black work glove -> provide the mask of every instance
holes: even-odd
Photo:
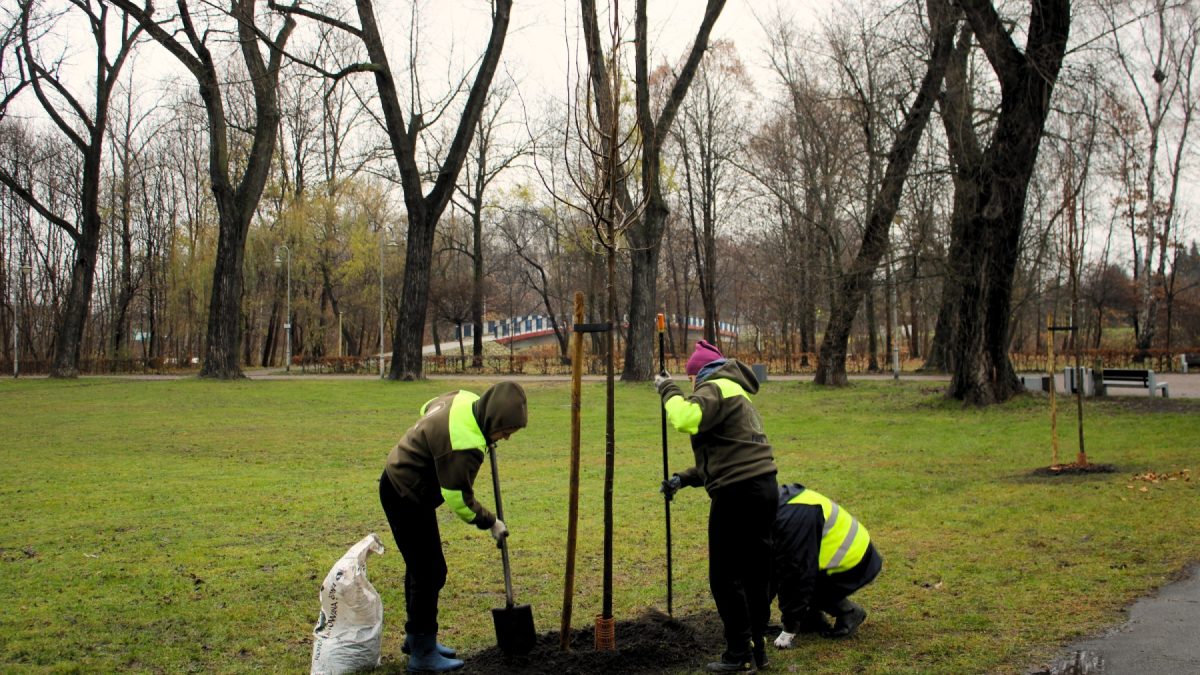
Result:
[[[662,481],[660,491],[664,496],[667,501],[671,501],[676,492],[683,486],[681,478],[678,474],[673,474],[670,478]]]

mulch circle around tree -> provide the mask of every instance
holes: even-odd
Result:
[[[594,627],[572,631],[570,652],[560,651],[559,631],[541,634],[532,652],[526,656],[509,658],[495,647],[463,655],[466,663],[463,673],[537,673],[560,675],[598,675],[612,673],[654,673],[682,669],[702,669],[704,664],[719,657],[724,645],[721,620],[714,612],[674,617],[655,609],[647,609],[640,617],[630,620],[617,620],[615,624],[616,650],[599,652],[594,650]]]
[[[1113,473],[1117,471],[1116,466],[1111,464],[1090,463],[1083,465],[1072,463],[1037,468],[1032,471],[1032,475],[1037,476],[1058,476],[1085,475],[1105,473]]]

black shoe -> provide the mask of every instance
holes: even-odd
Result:
[[[741,657],[731,657],[727,655],[723,655],[721,660],[708,663],[706,667],[706,672],[721,673],[757,673],[752,655],[748,654]]]
[[[835,616],[835,624],[832,630],[827,631],[821,634],[827,638],[843,638],[852,636],[865,620],[867,613],[862,607],[848,600],[842,600],[837,607],[838,612]]]

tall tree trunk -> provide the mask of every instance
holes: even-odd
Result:
[[[217,208],[219,229],[201,377],[220,379],[241,379],[243,267],[248,227],[267,181],[278,133],[280,117],[277,88],[284,48],[296,24],[289,15],[271,42],[268,59],[264,60],[259,48],[259,32],[255,25],[255,0],[234,0],[230,12],[237,23],[237,40],[253,91],[254,123],[251,144],[246,153],[241,178],[235,184],[232,173],[237,163],[230,154],[229,123],[225,116],[220,79],[214,59],[205,42],[209,32],[197,31],[184,0],[178,2],[179,15],[167,21],[179,20],[183,27],[167,29],[154,21],[152,5],[144,9],[127,0],[111,0],[190,71],[196,81],[205,109],[210,134],[209,177]],[[181,34],[187,38],[187,48],[176,38]]]
[[[78,376],[84,330],[88,316],[95,275],[95,267],[99,243],[99,216],[86,217],[76,240],[76,248],[72,266],[70,283],[62,309],[56,321],[55,337],[50,376],[56,378],[73,378]]]
[[[228,148],[227,128],[215,66],[206,51],[202,51],[201,64],[197,75],[208,115],[211,135],[210,174],[218,211],[219,231],[206,337],[205,356],[199,376],[220,379],[241,379],[242,301],[244,286],[244,257],[249,225],[268,178],[281,118],[277,92],[283,49],[296,23],[289,17],[273,41],[269,59],[265,62],[259,50],[257,30],[254,25],[255,0],[238,0],[233,5],[233,14],[237,20],[240,48],[254,92],[255,124],[253,138],[240,181],[234,186],[230,176],[232,162]]]
[[[874,285],[872,282],[872,286],[865,291],[865,307],[868,335],[868,352],[869,356],[868,371],[873,373],[880,370],[878,358],[878,326],[876,313]]]
[[[415,212],[410,207],[404,273],[401,300],[392,343],[393,357],[388,379],[409,381],[423,378],[423,360],[422,351],[428,302],[435,224],[427,222],[422,211]]]
[[[891,147],[883,180],[870,213],[858,254],[841,280],[832,302],[829,325],[822,340],[814,383],[824,385],[843,386],[848,382],[845,367],[848,340],[854,318],[888,244],[888,233],[898,207],[903,185],[943,79],[952,49],[957,20],[947,0],[927,0],[933,41],[930,60],[917,94]]]
[[[371,60],[390,144],[399,170],[408,219],[406,261],[401,299],[393,340],[393,358],[388,377],[392,380],[414,380],[423,378],[422,348],[427,312],[435,228],[448,203],[470,147],[503,48],[510,19],[512,0],[496,0],[488,42],[453,139],[430,192],[422,195],[422,171],[416,160],[416,136],[425,126],[419,115],[408,124],[401,104],[385,50],[371,0],[356,0],[361,26],[359,34]]]
[[[961,5],[1001,84],[1001,103],[993,138],[984,154],[981,170],[969,177],[978,188],[978,202],[966,221],[966,262],[970,263],[960,297],[959,327],[952,345],[955,368],[947,395],[978,406],[1006,401],[1021,390],[1008,356],[1012,292],[1029,182],[1033,172],[1054,86],[1065,53],[1070,23],[1070,0],[1032,0],[1026,53],[1019,52],[1006,25],[988,0],[960,0]]]
[[[219,208],[219,231],[211,294],[201,377],[220,379],[237,379],[243,376],[240,362],[242,331],[241,301],[244,288],[244,255],[250,217],[232,204],[228,204],[225,209]]]
[[[266,333],[263,341],[260,362],[260,367],[267,367],[271,365],[272,359],[275,349],[275,345],[279,328],[278,316],[280,312],[280,305],[278,297],[273,297],[268,317],[268,324]]]
[[[965,248],[968,216],[978,208],[978,186],[970,177],[980,170],[984,155],[971,118],[973,104],[967,76],[968,59],[973,45],[970,23],[964,23],[946,73],[945,89],[941,98],[942,120],[948,142],[954,189],[949,227],[950,241],[944,269],[942,290],[934,336],[924,368],[951,373],[955,367],[951,346],[961,318],[959,312],[963,282],[971,272]]]
[[[641,185],[646,204],[642,219],[630,228],[628,235],[631,246],[631,292],[628,310],[629,324],[625,347],[625,361],[621,379],[625,381],[643,381],[651,378],[656,370],[653,354],[657,300],[656,292],[657,268],[663,235],[669,210],[662,196],[660,182],[660,160],[662,145],[708,45],[709,35],[725,4],[725,0],[707,0],[704,16],[688,56],[656,120],[652,116],[650,104],[646,0],[636,0],[635,71],[638,122],[643,138]]]
[[[657,207],[647,204],[642,220],[642,228],[632,228],[628,235],[631,244],[630,259],[631,291],[629,305],[629,320],[624,354],[625,362],[621,377],[623,381],[638,381],[650,378],[655,370],[653,355],[653,345],[654,319],[657,309],[655,305],[658,262],[661,247],[638,236],[653,228],[661,232],[668,214],[665,204]],[[656,225],[647,224],[653,219],[660,223]],[[641,233],[635,234],[635,229],[642,229]],[[651,320],[641,320],[648,316]]]

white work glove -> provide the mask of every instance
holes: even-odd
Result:
[[[664,370],[656,374],[654,378],[654,382],[656,389],[660,391],[665,383],[671,382],[672,379],[669,373]]]
[[[795,634],[784,631],[783,630],[774,642],[774,646],[779,649],[789,649],[793,647],[795,636]]]
[[[497,547],[501,547],[502,540],[508,536],[509,532],[504,522],[497,518],[489,530],[490,533],[497,543]]]

